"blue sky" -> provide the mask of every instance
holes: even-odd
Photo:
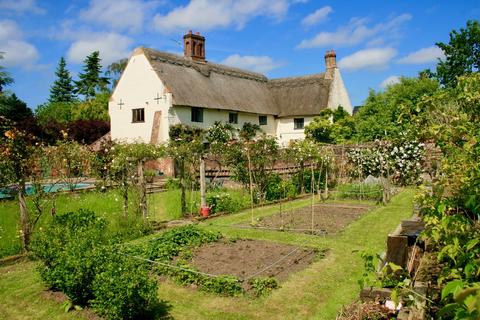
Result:
[[[72,1],[0,0],[0,52],[5,52],[5,59],[0,61],[14,77],[16,83],[9,88],[34,109],[48,98],[50,86],[55,79],[54,72],[60,56],[65,56],[70,70],[75,78],[86,55],[99,49],[104,66],[130,54],[135,47],[142,46],[178,53],[182,51],[179,41],[187,30],[199,31],[206,36],[206,55],[208,60],[264,73],[271,78],[303,75],[322,72],[324,68],[324,52],[333,48],[337,53],[337,60],[353,104],[360,105],[367,96],[369,89],[380,90],[388,83],[394,82],[400,76],[415,76],[419,70],[434,66],[441,53],[434,45],[439,41],[447,42],[449,31],[465,26],[467,19],[480,19],[480,1],[367,1],[261,0],[197,0],[183,1],[161,0],[76,0]]]

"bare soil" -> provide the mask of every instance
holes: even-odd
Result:
[[[251,277],[274,277],[280,282],[286,279],[290,274],[304,269],[319,256],[318,250],[310,248],[305,248],[266,241],[254,240],[240,240],[232,241],[226,240],[209,244],[196,249],[193,253],[192,265],[199,270],[206,273],[217,275],[232,275],[245,280]]]
[[[355,204],[350,205],[346,204],[318,204],[314,206],[313,221],[313,229],[312,226],[312,212],[311,207],[306,207],[287,212],[279,213],[270,216],[259,218],[254,227],[261,229],[267,229],[288,231],[312,234],[334,234],[342,230],[352,222],[357,219],[363,214],[372,209],[372,206]],[[239,226],[248,227],[252,227],[249,223],[244,223]]]

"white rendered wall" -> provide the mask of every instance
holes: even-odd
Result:
[[[337,109],[341,105],[349,114],[353,114],[353,110],[347,91],[338,68],[334,68],[333,79],[331,85],[329,97],[328,101],[328,105],[327,105],[329,109]]]
[[[228,122],[229,120],[229,113],[234,111],[221,110],[215,109],[203,109],[203,122],[191,122],[191,107],[175,106],[170,109],[169,120],[170,125],[182,123],[186,125],[199,127],[205,129],[207,129],[213,125],[215,121]],[[259,124],[259,115],[247,113],[238,112],[238,124],[231,124],[236,128],[241,129],[244,123],[248,122],[254,124]],[[268,135],[275,136],[276,132],[276,127],[275,118],[271,115],[267,115],[267,125],[261,125],[260,128]]]
[[[133,142],[137,141],[146,142],[150,142],[153,124],[154,114],[157,110],[162,112],[158,142],[164,142],[168,137],[168,110],[172,103],[171,94],[165,92],[165,88],[145,56],[141,51],[136,51],[130,58],[126,68],[121,77],[110,99],[109,106],[109,112],[111,124],[111,136],[113,140],[119,140],[127,142]],[[145,122],[139,123],[132,123],[132,109],[144,108],[145,116]],[[153,100],[157,97],[157,93],[162,99],[160,100]],[[125,104],[119,107],[120,100]]]
[[[289,142],[292,140],[305,139],[304,129],[294,129],[294,118],[303,118],[300,116],[297,117],[289,117],[279,118],[275,121],[277,121],[277,139],[280,146],[288,146]],[[313,117],[304,117],[304,128],[313,120]]]

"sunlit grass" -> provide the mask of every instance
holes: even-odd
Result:
[[[291,275],[282,285],[269,296],[258,299],[253,299],[246,297],[224,297],[181,286],[167,280],[159,283],[159,297],[171,305],[170,315],[176,319],[334,319],[341,306],[349,303],[358,297],[359,289],[357,282],[363,271],[363,264],[360,255],[361,250],[373,253],[384,251],[387,234],[394,230],[400,221],[412,215],[413,190],[405,190],[392,199],[392,202],[385,206],[377,206],[371,211],[363,215],[338,234],[325,237],[304,234],[246,229],[237,229],[234,225],[242,221],[250,221],[250,211],[246,210],[238,214],[223,216],[200,223],[203,228],[220,231],[228,237],[235,237],[267,240],[296,245],[328,249],[327,255],[312,264],[304,270]],[[44,289],[34,270],[35,263],[24,262],[8,267],[0,267],[0,299],[2,303],[0,318],[17,319],[35,319],[39,318],[60,319],[75,319],[81,315],[77,313],[64,314],[61,310],[61,304],[46,300],[41,293]],[[275,214],[280,209],[278,204],[255,209],[255,216]],[[309,198],[282,204],[284,210],[307,206],[311,203]],[[157,218],[166,217],[159,209]]]

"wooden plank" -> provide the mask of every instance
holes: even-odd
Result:
[[[157,144],[158,142],[160,128],[161,116],[161,111],[155,111],[154,116],[150,142],[152,144]]]
[[[392,291],[391,289],[385,288],[378,288],[371,287],[367,288],[363,288],[360,294],[360,299],[365,302],[368,301],[382,301],[390,298]]]
[[[387,239],[387,248],[386,263],[390,262],[400,266],[404,269],[406,267],[408,252],[408,237],[401,235],[389,235]]]

